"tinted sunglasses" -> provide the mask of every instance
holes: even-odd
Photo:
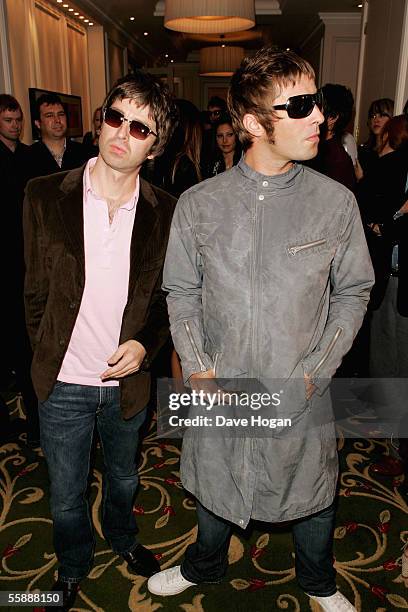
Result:
[[[153,132],[150,128],[139,121],[135,120],[131,120],[127,118],[119,111],[110,107],[105,109],[104,108],[103,117],[105,123],[111,127],[115,128],[119,128],[125,120],[129,123],[129,132],[131,136],[139,140],[144,140],[151,134],[157,137],[157,134]]]
[[[270,107],[275,110],[286,110],[289,117],[295,119],[305,118],[311,114],[315,106],[317,106],[321,112],[323,108],[323,95],[321,91],[319,91],[313,94],[308,94],[293,96],[289,97],[286,103]]]

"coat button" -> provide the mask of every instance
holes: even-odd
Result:
[[[59,340],[59,345],[62,346],[66,345],[65,344],[65,341],[62,339]]]
[[[262,185],[265,187],[267,187],[269,183],[268,184],[268,180],[267,182],[266,180],[262,182]]]
[[[69,307],[71,310],[75,309],[76,305],[76,303],[75,302],[71,302],[69,306]]]
[[[243,525],[244,524],[244,520],[242,519],[240,519],[239,522],[240,525]]]
[[[264,201],[264,195],[262,194],[258,196],[258,199],[262,201],[263,199]]]

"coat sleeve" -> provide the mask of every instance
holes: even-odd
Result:
[[[202,264],[194,229],[193,208],[192,198],[195,196],[189,192],[182,195],[177,205],[171,228],[167,253],[164,268],[164,280],[163,287],[168,293],[167,301],[170,320],[170,327],[174,344],[181,361],[184,380],[187,381],[193,373],[203,372],[213,367],[212,359],[204,351],[204,334],[202,296]]]
[[[24,255],[25,261],[25,269],[24,296],[26,320],[26,324],[31,346],[34,348],[39,339],[41,321],[44,313],[48,295],[49,285],[49,280],[46,271],[45,250],[45,244],[43,226],[39,218],[40,209],[35,199],[34,191],[32,183],[28,183],[26,190],[26,194],[23,206]]]
[[[143,361],[142,368],[149,368],[152,362],[164,344],[169,334],[169,324],[165,294],[161,288],[162,280],[161,273],[156,283],[149,306],[149,310],[146,323],[142,329],[135,335],[134,339],[142,344],[146,351],[146,355]]]
[[[371,289],[374,282],[374,275],[358,208],[355,200],[350,192],[348,199],[347,206],[337,248],[332,262],[330,275],[331,289],[328,318],[320,341],[311,353],[304,358],[303,363],[304,369],[320,392],[324,391],[341,362],[343,357],[349,350],[362,323],[367,306]]]

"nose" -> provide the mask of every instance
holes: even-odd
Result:
[[[311,118],[313,119],[313,123],[317,123],[319,125],[323,123],[325,119],[323,114],[316,104],[315,105],[311,114]]]
[[[124,139],[128,139],[129,137],[129,123],[125,118],[121,123],[120,127],[117,129],[117,133],[118,137]]]

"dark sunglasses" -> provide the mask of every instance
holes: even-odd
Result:
[[[319,91],[313,94],[308,94],[293,96],[289,97],[286,103],[270,107],[275,110],[286,110],[289,118],[298,119],[307,117],[311,114],[315,106],[317,106],[321,112],[323,108],[323,95],[321,91]]]
[[[119,111],[110,107],[108,108],[104,109],[103,116],[105,123],[111,127],[115,128],[119,128],[125,120],[129,123],[129,132],[131,136],[139,140],[144,140],[151,134],[157,137],[157,134],[153,132],[150,128],[139,121],[135,120],[131,120],[127,118]]]

